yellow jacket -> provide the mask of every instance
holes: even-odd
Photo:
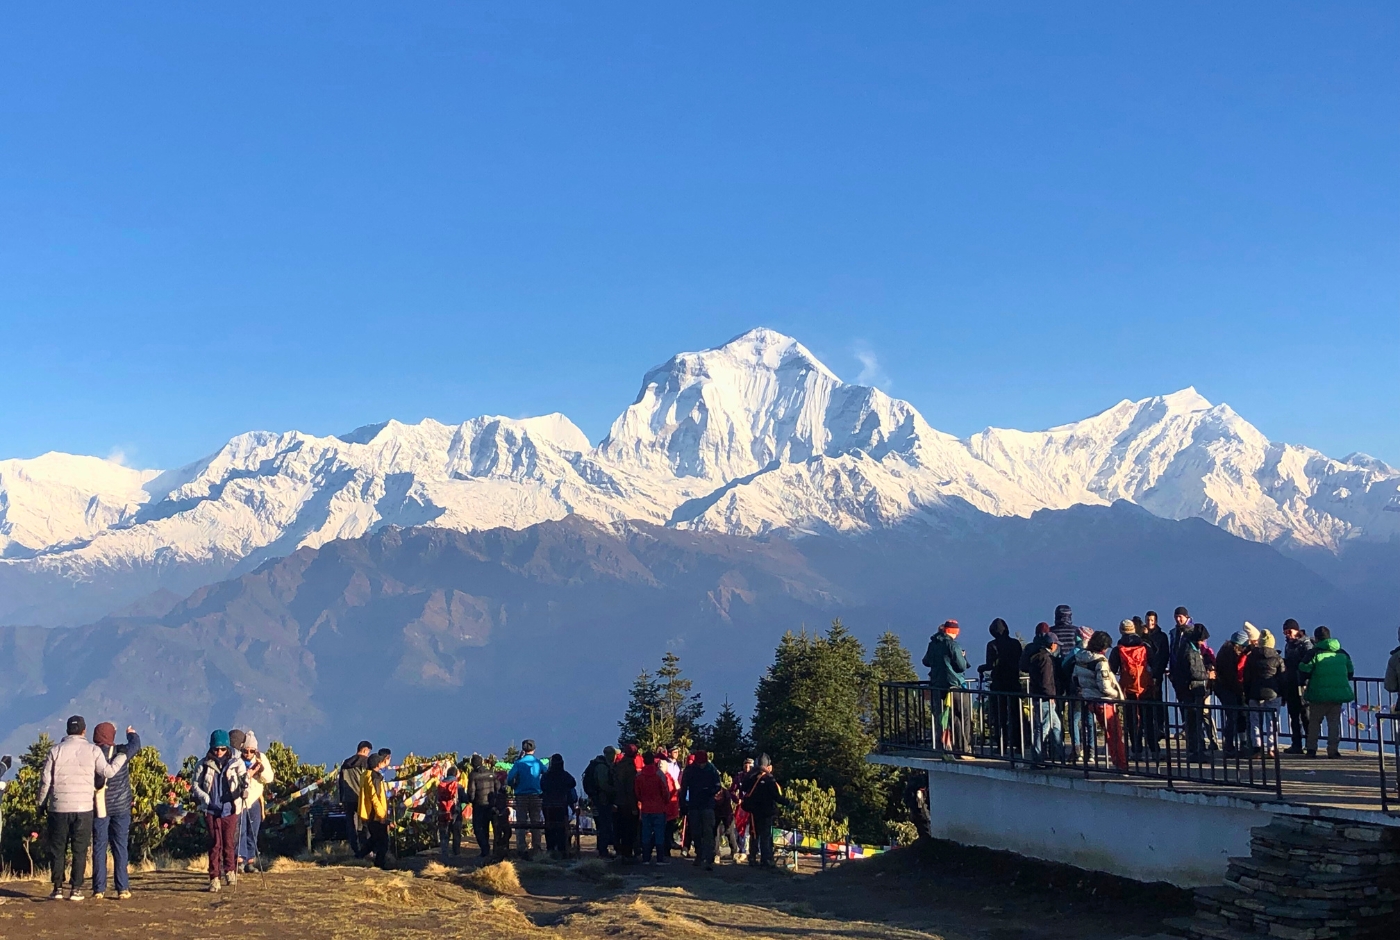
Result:
[[[385,821],[388,812],[387,793],[383,776],[377,771],[365,770],[362,776],[357,813],[360,819],[371,821]]]

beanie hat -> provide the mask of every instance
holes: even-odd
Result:
[[[1184,606],[1178,606],[1174,612],[1174,616],[1184,616],[1189,618],[1190,616],[1188,609]]]
[[[217,730],[211,733],[209,741],[209,746],[211,750],[218,748],[230,748],[230,736],[228,732],[223,730]]]
[[[260,749],[254,732],[248,729],[244,734],[244,740],[241,748],[255,751]]]
[[[1260,641],[1260,645],[1265,648],[1272,649],[1276,648],[1276,640],[1274,636],[1269,630],[1266,629],[1261,631]]]
[[[1284,621],[1282,629],[1285,631],[1292,630],[1302,630],[1297,620],[1296,619],[1290,618]]]
[[[1250,638],[1247,632],[1241,630],[1235,632],[1231,637],[1231,642],[1240,646],[1247,646],[1250,642]]]
[[[1135,621],[1129,618],[1130,619],[1125,619],[1120,622],[1120,632],[1125,634],[1130,633],[1135,633],[1137,628]]]
[[[1050,633],[1050,625],[1043,621],[1036,624],[1035,633],[1038,635],[1042,635]]]
[[[116,730],[114,725],[110,722],[102,722],[94,728],[93,739],[93,743],[99,746],[111,746],[115,744],[115,736]]]
[[[708,763],[709,759],[708,752],[704,749],[698,749],[694,755],[695,762],[701,764]]]
[[[1092,628],[1087,626],[1078,626],[1076,629],[1077,636],[1082,640],[1086,642],[1092,637],[1094,632]]]
[[[239,729],[231,729],[228,733],[229,746],[235,749],[242,749],[245,745],[246,733]]]
[[[1245,621],[1243,625],[1243,630],[1249,637],[1250,642],[1256,642],[1261,636],[1260,630],[1248,621]]]
[[[86,730],[85,719],[81,716],[75,715],[68,718],[66,725],[66,733],[70,735],[82,735]]]
[[[949,619],[943,623],[940,627],[941,630],[956,632],[960,630],[958,621],[954,619]]]

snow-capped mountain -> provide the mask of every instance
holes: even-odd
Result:
[[[574,514],[606,524],[629,519],[729,534],[856,532],[917,520],[932,522],[970,512],[1026,516],[1039,509],[1129,500],[1166,519],[1203,518],[1249,540],[1338,549],[1350,539],[1386,539],[1400,532],[1399,471],[1362,454],[1336,460],[1304,447],[1272,443],[1225,405],[1212,405],[1192,389],[1113,407],[1085,420],[1040,432],[989,429],[964,440],[934,430],[912,405],[869,387],[844,383],[795,339],[759,328],[714,349],[681,354],[646,374],[639,395],[596,447],[562,414],[525,419],[480,417],[455,425],[388,421],[335,437],[263,432],[244,433],[201,461],[167,472],[131,470],[96,458],[54,454],[0,463],[0,622],[73,622],[109,611],[160,588],[183,592],[305,547],[360,535],[386,525],[429,525],[464,530],[525,526]]]

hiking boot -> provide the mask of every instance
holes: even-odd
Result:
[[[105,898],[105,891],[94,891],[91,897],[95,900],[101,900]]]
[[[231,887],[235,886],[237,877],[237,873],[232,871],[224,873],[223,880],[224,885]]]
[[[211,893],[218,893],[221,889],[221,884],[219,878],[210,879],[207,891]]]
[[[132,893],[128,890],[123,890],[118,893],[116,897],[121,900],[130,900],[132,897]]]
[[[64,896],[60,888],[55,888],[48,896],[48,900],[63,900]]]

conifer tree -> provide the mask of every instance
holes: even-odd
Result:
[[[704,726],[697,742],[708,749],[712,761],[721,772],[733,775],[741,770],[744,757],[753,756],[752,742],[744,730],[742,718],[726,698],[713,724]]]
[[[771,755],[781,778],[814,780],[821,789],[835,788],[838,812],[849,818],[851,831],[860,839],[883,839],[885,798],[872,766],[865,761],[875,743],[866,726],[864,704],[868,694],[870,668],[866,664],[862,644],[836,619],[825,636],[786,633],[776,650],[774,661],[758,684],[752,731],[756,748]]]
[[[663,719],[669,721],[674,740],[683,736],[693,738],[697,734],[704,711],[701,695],[692,692],[693,681],[683,677],[676,653],[669,651],[664,654],[662,665],[657,671],[658,699]]]
[[[660,689],[654,677],[644,669],[637,677],[629,694],[629,700],[623,719],[618,723],[620,731],[618,741],[620,746],[635,742],[642,744],[649,739],[654,730],[660,703]]]
[[[868,681],[862,705],[867,730],[873,735],[878,735],[880,718],[879,713],[879,687],[882,682],[911,682],[918,681],[910,652],[903,646],[899,636],[891,631],[886,631],[877,640],[867,675]]]

